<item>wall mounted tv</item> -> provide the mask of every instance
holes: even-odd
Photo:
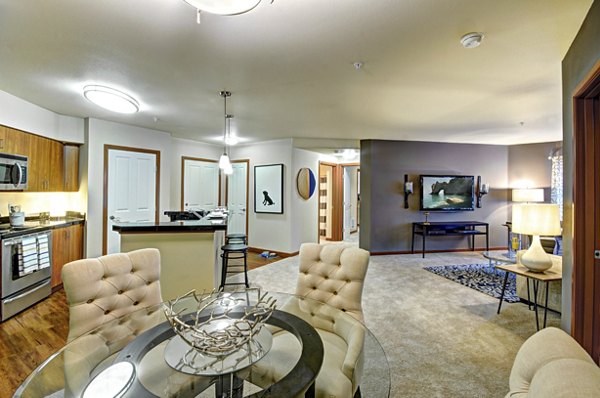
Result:
[[[450,175],[420,175],[420,182],[421,187],[420,208],[421,211],[473,211],[475,206],[474,193],[474,176]]]

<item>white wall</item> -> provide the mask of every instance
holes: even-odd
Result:
[[[293,155],[290,186],[292,186],[292,222],[291,237],[292,251],[297,251],[302,243],[309,242],[318,242],[318,208],[319,166],[320,154],[302,149],[293,148]],[[307,200],[303,199],[298,193],[296,182],[297,174],[301,168],[310,168],[315,175],[316,183],[315,193]]]
[[[84,136],[84,119],[60,115],[23,100],[0,90],[0,124],[28,132],[65,142],[82,143]],[[26,214],[38,213],[42,211],[50,211],[52,216],[63,216],[66,210],[79,211],[85,211],[85,196],[81,189],[78,193],[46,192],[25,193],[21,192],[0,192],[0,215],[8,215],[8,204],[20,204]]]
[[[218,161],[223,149],[223,145],[213,145],[185,139],[175,138],[171,138],[171,179],[170,198],[171,210],[181,210],[181,160],[182,156],[192,157]],[[223,192],[224,188],[224,178],[221,181],[221,196],[223,206],[225,198]]]
[[[84,119],[61,115],[40,107],[0,90],[0,124],[57,140],[65,142],[78,143],[83,143],[84,135]]]
[[[291,178],[292,174],[292,139],[287,139],[263,142],[258,144],[238,145],[230,149],[229,154],[232,160],[245,159],[250,159],[249,196],[248,233],[249,245],[253,247],[289,253],[298,249],[293,246],[291,236],[293,207],[291,206],[292,200]],[[284,164],[284,176],[283,193],[284,199],[283,214],[254,213],[254,165]]]
[[[96,257],[102,255],[103,197],[104,157],[104,144],[136,148],[156,150],[160,151],[160,183],[159,212],[162,220],[169,220],[163,214],[165,210],[170,210],[171,170],[170,172],[172,158],[171,151],[171,137],[169,133],[94,119],[88,119],[86,127],[86,144],[82,149],[87,153],[81,158],[88,160],[83,170],[87,170],[87,177],[86,181],[88,197],[87,220],[87,257]]]

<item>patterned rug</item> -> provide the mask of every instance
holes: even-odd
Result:
[[[504,271],[500,271],[491,266],[487,263],[483,264],[470,264],[442,266],[430,266],[424,267],[424,269],[458,283],[496,298],[500,298],[505,275]],[[504,301],[512,303],[519,302],[520,300],[516,293],[516,276],[510,272],[504,296]]]

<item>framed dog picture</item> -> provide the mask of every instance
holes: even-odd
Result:
[[[255,213],[262,213],[283,214],[283,164],[273,164],[269,165],[254,166],[254,209]]]

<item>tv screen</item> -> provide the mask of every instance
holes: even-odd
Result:
[[[470,211],[474,210],[474,176],[444,175],[420,175],[421,188],[420,211]]]

